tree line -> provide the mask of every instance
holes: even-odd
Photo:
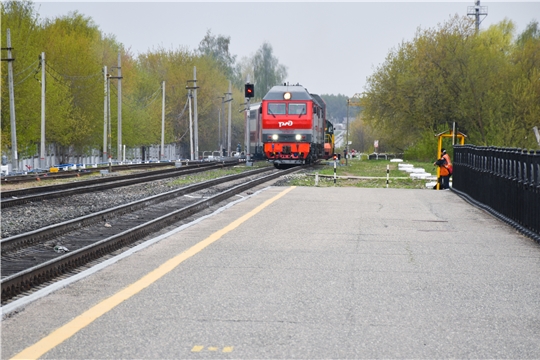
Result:
[[[271,86],[284,81],[288,71],[273,54],[272,46],[266,42],[251,56],[238,61],[229,51],[230,37],[212,34],[209,29],[196,50],[183,47],[175,49],[158,48],[135,56],[111,35],[103,34],[91,18],[77,12],[51,19],[40,19],[33,2],[25,0],[1,2],[1,44],[6,44],[7,29],[10,29],[13,63],[17,145],[20,159],[38,154],[41,136],[41,72],[46,71],[46,143],[53,144],[57,155],[66,156],[87,154],[93,149],[101,149],[103,145],[104,107],[104,65],[111,76],[111,128],[112,144],[117,144],[117,83],[113,78],[118,75],[118,53],[121,58],[122,94],[122,142],[128,147],[155,145],[161,143],[162,99],[161,83],[165,80],[165,143],[177,143],[189,155],[189,117],[186,109],[189,81],[193,79],[193,68],[197,68],[198,134],[200,150],[218,150],[218,118],[224,98],[232,82],[232,125],[231,144],[244,143],[243,87],[248,75],[256,87],[256,95],[261,98]],[[11,147],[11,133],[8,82],[7,62],[2,61],[1,112],[1,131],[2,153],[7,154]],[[40,55],[45,52],[45,69],[41,68]],[[113,159],[117,148],[113,145]],[[3,50],[2,59],[8,54]],[[221,113],[222,121],[227,117]]]
[[[467,136],[466,142],[483,146],[516,147],[535,150],[538,146],[533,131],[534,126],[540,126],[540,29],[537,21],[532,21],[521,33],[516,35],[515,24],[509,20],[505,20],[482,31],[476,32],[474,21],[466,17],[455,16],[434,29],[419,30],[412,41],[405,41],[389,52],[385,60],[368,79],[366,90],[362,95],[363,111],[359,121],[354,125],[354,138],[378,139],[385,150],[409,153],[414,158],[427,158],[435,154],[436,142],[433,135],[450,130],[455,122],[459,131]]]
[[[86,154],[93,149],[101,149],[103,142],[104,104],[104,65],[113,77],[117,75],[118,54],[121,53],[122,89],[122,142],[128,147],[155,145],[161,142],[161,82],[166,82],[165,143],[177,143],[185,154],[189,153],[189,131],[186,87],[193,78],[193,67],[197,68],[199,135],[199,149],[217,150],[218,144],[218,118],[230,81],[232,85],[232,144],[244,142],[243,86],[248,79],[255,84],[255,97],[260,99],[274,85],[282,83],[287,76],[287,69],[273,54],[272,46],[266,42],[249,57],[239,59],[229,51],[230,37],[212,34],[209,29],[196,49],[166,49],[162,47],[135,56],[111,35],[103,34],[92,19],[77,12],[51,19],[41,19],[30,0],[1,2],[1,40],[6,45],[6,29],[10,29],[14,58],[14,88],[19,159],[39,154],[41,113],[41,71],[46,74],[46,141],[55,147],[55,154],[68,156]],[[455,122],[459,131],[467,135],[467,143],[526,148],[537,148],[532,128],[540,124],[540,28],[535,20],[517,35],[513,21],[505,20],[477,33],[472,19],[456,16],[432,29],[418,30],[413,40],[403,42],[389,52],[384,62],[378,66],[369,78],[359,106],[347,106],[346,95],[321,95],[327,104],[327,115],[334,123],[343,123],[349,110],[349,118],[357,117],[349,124],[352,147],[365,152],[373,150],[373,140],[379,140],[380,151],[404,152],[417,159],[432,157],[436,143],[433,135],[450,129]],[[11,149],[9,95],[7,81],[7,62],[2,61],[1,132],[2,153],[7,154]],[[111,79],[112,145],[117,143],[117,82]],[[46,53],[46,67],[41,70],[40,53]]]

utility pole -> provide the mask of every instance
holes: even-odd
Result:
[[[118,78],[117,76],[118,82],[118,119],[117,123],[118,128],[117,135],[117,155],[118,163],[122,162],[123,153],[122,148],[122,89],[121,82],[122,78],[121,69],[121,54],[119,51],[118,56]]]
[[[226,96],[220,97],[222,100],[221,108],[221,112],[223,115],[223,119],[225,119],[224,106],[225,103],[229,103],[232,102],[232,92],[228,92],[223,94]],[[225,145],[227,142],[227,133],[225,129],[225,124],[223,126],[223,132],[220,136],[220,152],[221,152],[225,149]],[[228,155],[226,156],[230,156],[230,152],[226,154]],[[221,129],[221,122],[220,120],[220,129]],[[227,96],[227,100],[223,100],[226,98]],[[223,123],[225,123],[226,122],[224,120]],[[222,131],[220,130],[220,135]],[[229,118],[230,120],[230,116],[229,114]]]
[[[194,156],[193,137],[193,130],[192,117],[191,100],[192,96],[191,93],[191,89],[188,89],[188,93],[189,113],[189,120],[190,140],[190,160],[194,160]]]
[[[475,6],[469,6],[468,9],[467,15],[470,16],[474,16],[475,18],[475,25],[476,33],[478,33],[480,24],[487,15],[488,7],[486,6],[480,6],[480,0],[476,0],[475,2]],[[484,16],[484,18],[480,19],[480,16]]]
[[[103,142],[103,160],[102,158],[103,163],[107,162],[107,136],[108,130],[107,132],[108,118],[108,79],[107,66],[104,66],[103,70],[104,78],[104,119]]]
[[[188,91],[189,100],[191,100],[191,96],[193,96],[194,113],[193,117],[194,117],[193,123],[194,129],[193,131],[194,147],[191,148],[191,160],[194,160],[194,155],[198,161],[199,159],[198,136],[198,123],[197,100],[197,89],[198,89],[196,77],[196,67],[194,67],[194,79],[186,82],[194,84],[191,86],[185,86]],[[190,120],[191,118],[191,101],[189,102],[190,110]],[[190,128],[190,135],[191,133],[191,127]],[[191,125],[191,119],[189,124]]]
[[[222,151],[223,151],[222,133],[222,129],[221,118],[222,110],[224,103],[224,97],[222,96],[223,97],[218,97],[218,99],[221,99],[221,104],[219,109],[218,118],[218,147],[220,155],[221,156],[223,155]]]
[[[348,165],[348,156],[349,150],[348,152],[349,136],[349,112],[350,102],[350,98],[347,98],[347,113],[346,132],[346,145],[345,162],[347,167]]]
[[[40,156],[40,168],[46,169],[47,165],[45,155],[45,113],[46,97],[45,99],[46,86],[45,79],[46,81],[45,65],[46,67],[45,58],[45,54],[43,51],[40,58],[41,62],[42,77],[41,86],[41,133]]]
[[[12,163],[12,171],[16,171],[18,168],[18,153],[16,131],[15,102],[14,104],[14,89],[13,66],[13,61],[15,60],[12,56],[11,49],[12,51],[10,34],[10,30],[8,27],[7,32],[7,48],[1,48],[8,51],[8,58],[1,61],[8,61],[8,73],[10,114],[11,135]]]
[[[199,160],[199,153],[198,132],[198,118],[197,97],[197,88],[196,67],[194,67],[193,75],[194,86],[194,90],[193,88],[194,94],[194,144],[196,159]]]
[[[161,138],[161,143],[160,160],[161,162],[164,158],[164,147],[165,127],[165,81],[162,81],[162,117]]]
[[[118,123],[117,146],[117,153],[118,163],[122,162],[122,155],[121,132],[121,78],[122,80],[120,65],[120,52],[118,58],[118,67],[119,76],[113,76],[110,74],[106,74],[107,82],[107,106],[108,128],[108,150],[109,172],[112,172],[112,135],[111,124],[112,120],[111,116],[110,95],[110,79],[118,79]]]
[[[231,123],[232,111],[231,106],[232,96],[231,81],[229,81],[229,86],[227,95],[228,97],[227,101],[229,102],[228,111],[228,138],[227,142],[228,146],[227,149],[229,155],[231,152]]]
[[[107,73],[107,95],[108,93],[107,102],[107,111],[108,133],[107,139],[108,147],[108,161],[109,173],[112,173],[112,151],[111,147],[112,147],[111,141],[112,143],[111,118],[110,93],[110,83],[111,75]]]

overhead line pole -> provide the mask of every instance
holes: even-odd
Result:
[[[42,78],[41,85],[41,133],[40,156],[40,168],[44,169],[47,167],[45,155],[45,110],[46,100],[45,96],[46,88],[46,81],[45,83],[46,78],[45,67],[46,66],[45,59],[45,54],[46,53],[42,52],[41,57]]]
[[[122,80],[120,65],[120,52],[118,55],[118,67],[116,67],[118,70],[118,76],[112,76],[111,74],[107,74],[108,83],[107,87],[107,91],[108,123],[108,140],[108,149],[109,171],[112,172],[112,137],[111,124],[112,120],[111,116],[110,95],[110,79],[118,79],[118,117],[117,121],[118,125],[117,144],[117,155],[118,163],[122,162],[122,154],[121,131],[122,133],[121,104],[122,99],[121,96],[121,78]]]
[[[222,110],[224,103],[224,97],[222,96],[223,97],[218,97],[218,99],[221,99],[221,103],[218,114],[218,147],[220,155],[221,156],[223,155],[223,151],[222,134],[222,129],[221,118]]]
[[[117,76],[118,82],[118,104],[117,139],[117,157],[118,163],[122,163],[123,154],[122,147],[122,87],[121,82],[122,78],[121,67],[121,54],[119,51],[118,56],[118,78]]]
[[[8,61],[8,77],[10,113],[11,137],[12,161],[12,171],[16,171],[18,168],[18,152],[16,130],[16,118],[15,114],[14,91],[13,64],[14,59],[11,52],[12,49],[11,44],[10,30],[8,27],[7,32],[7,48],[1,48],[8,51],[8,58],[1,61]]]
[[[192,96],[191,93],[191,89],[188,89],[188,93],[189,113],[189,121],[190,141],[190,160],[194,160],[194,156],[193,137],[193,133],[192,114],[191,100]]]
[[[158,160],[162,161],[164,158],[164,148],[165,128],[165,81],[162,81],[162,116],[161,137],[161,144],[160,159]]]
[[[193,123],[194,129],[193,133],[194,143],[194,149],[191,149],[192,153],[192,161],[193,159],[193,152],[195,152],[195,155],[198,161],[199,159],[198,134],[198,123],[197,100],[197,89],[198,89],[196,77],[196,68],[195,66],[193,72],[194,76],[194,80],[188,80],[187,83],[193,83],[193,86],[186,86],[189,92],[188,93],[192,91],[193,95],[194,115],[194,119]],[[190,104],[190,111],[191,109],[191,102]]]
[[[104,78],[104,119],[103,142],[103,157],[102,159],[103,163],[107,163],[107,136],[108,130],[107,132],[108,116],[108,77],[107,66],[104,66],[103,70]]]
[[[232,112],[231,108],[232,104],[231,105],[232,98],[232,94],[231,81],[229,81],[229,86],[227,96],[228,94],[228,100],[229,104],[228,109],[228,133],[227,146],[228,154],[231,154],[231,122]]]
[[[349,150],[348,152],[349,138],[349,112],[350,102],[350,98],[347,98],[347,120],[346,125],[347,123],[346,132],[346,149],[345,158],[346,166],[348,166],[348,158]]]
[[[112,148],[111,150],[112,144],[111,145],[112,140],[111,121],[111,116],[110,95],[110,81],[111,77],[110,74],[107,74],[107,113],[108,133],[107,137],[108,149],[108,168],[109,173],[112,173]]]
[[[197,85],[196,68],[194,65],[193,75],[194,87],[193,92],[194,90],[194,104],[193,102],[194,108],[194,140],[195,154],[198,161],[199,159],[199,153],[198,132],[198,117],[197,96]]]
[[[188,83],[191,82],[193,83],[193,86],[186,86],[186,89],[188,89],[188,93],[190,113],[190,136],[193,140],[191,147],[191,160],[199,159],[198,142],[198,119],[196,95],[197,95],[196,76],[196,67],[194,67],[194,74],[195,80],[188,80]],[[193,96],[194,112],[193,110],[194,115],[193,124],[194,129],[192,128],[191,115],[191,99]]]

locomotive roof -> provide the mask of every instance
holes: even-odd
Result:
[[[314,100],[321,108],[326,109],[326,104],[324,100],[318,95],[314,94],[311,94],[314,99]]]
[[[275,86],[270,89],[268,93],[264,96],[263,100],[283,100],[283,94],[288,91],[292,96],[291,100],[313,100],[313,98],[303,86],[297,85],[290,85],[288,86]]]

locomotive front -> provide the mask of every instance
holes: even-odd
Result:
[[[297,85],[295,86],[274,86],[264,97],[262,103],[262,134],[264,153],[265,157],[277,167],[293,165],[309,164],[322,157],[324,149],[324,104],[320,104],[320,100],[311,95],[304,87]]]

